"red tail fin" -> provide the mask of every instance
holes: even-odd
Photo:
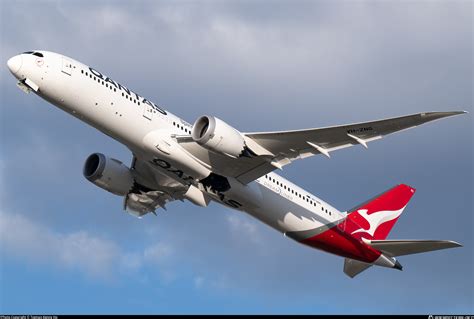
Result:
[[[365,238],[371,240],[381,240],[385,239],[415,192],[415,189],[407,185],[401,184],[350,210],[346,220],[345,231],[358,239]]]

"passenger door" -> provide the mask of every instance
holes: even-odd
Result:
[[[154,111],[154,108],[150,105],[146,103],[142,103],[143,105],[144,110],[143,115],[146,119],[151,120],[152,120]]]
[[[65,57],[63,55],[62,60],[62,72],[68,75],[71,75],[72,73],[73,66],[71,61]]]

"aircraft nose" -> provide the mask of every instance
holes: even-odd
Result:
[[[20,55],[16,55],[9,59],[7,62],[8,67],[11,73],[15,75],[17,73],[18,73],[22,65],[22,56]]]

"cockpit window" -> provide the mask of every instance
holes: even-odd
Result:
[[[26,52],[21,53],[24,54],[30,54],[40,57],[44,57],[44,56],[43,54],[39,52],[28,51]]]

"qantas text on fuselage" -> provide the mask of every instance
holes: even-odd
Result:
[[[33,92],[37,95],[127,146],[133,154],[130,166],[100,153],[93,153],[84,162],[83,175],[95,185],[124,198],[124,210],[139,217],[162,208],[173,200],[188,200],[197,205],[205,207],[212,201],[246,212],[287,236],[301,243],[345,258],[343,271],[351,278],[373,265],[398,269],[403,268],[395,257],[405,255],[461,246],[456,242],[444,240],[386,240],[387,236],[415,192],[414,188],[404,184],[398,185],[372,199],[347,211],[341,211],[273,172],[297,160],[316,155],[323,155],[330,158],[330,152],[357,145],[368,147],[368,143],[393,133],[446,117],[466,113],[462,111],[442,112],[427,112],[362,123],[289,131],[243,133],[214,116],[201,116],[191,125],[95,69],[63,55],[46,51],[28,51],[8,59],[8,68],[18,81],[17,85],[26,93]]]
[[[124,86],[119,83],[114,81],[108,77],[103,75],[98,71],[94,69],[91,67],[89,67],[90,74],[93,75],[97,77],[99,81],[104,81],[108,83],[109,85],[113,85],[116,89],[127,94],[129,96],[141,102],[149,105],[164,115],[167,115],[166,111],[162,109],[158,106],[152,102],[140,96],[136,93]]]

